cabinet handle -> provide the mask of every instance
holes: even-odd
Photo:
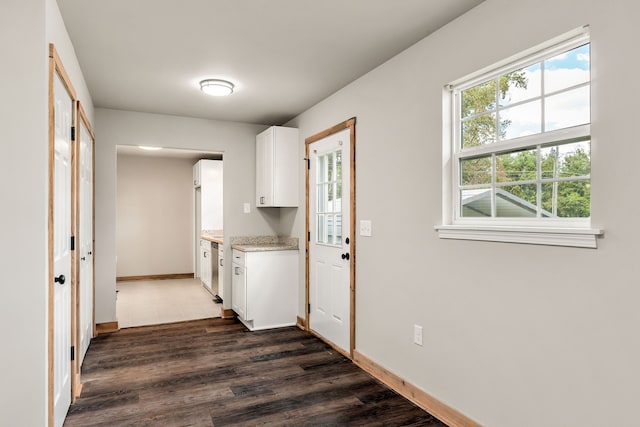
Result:
[[[265,199],[264,196],[261,196],[260,199],[260,204],[264,204],[265,203],[264,200]]]
[[[223,266],[223,259],[220,259],[219,261],[219,265],[222,266]]]
[[[239,267],[234,267],[234,273],[235,275],[239,275]]]
[[[205,251],[203,254],[204,259],[205,258],[207,257],[207,253]]]

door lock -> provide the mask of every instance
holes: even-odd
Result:
[[[348,252],[341,255],[341,256],[343,260],[348,260],[350,259],[350,255]]]

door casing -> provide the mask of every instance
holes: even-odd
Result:
[[[350,261],[350,342],[348,353],[328,342],[337,351],[352,359],[355,346],[355,325],[356,271],[356,235],[355,231],[356,217],[356,137],[355,129],[356,118],[354,117],[311,136],[305,139],[305,158],[309,161],[310,144],[346,129],[350,129],[350,163],[349,167],[350,179],[350,243],[351,252]],[[305,172],[306,217],[305,222],[305,245],[306,249],[305,262],[305,329],[315,334],[310,326],[310,315],[309,311],[310,301],[310,277],[309,268],[310,264],[309,253],[310,242],[308,236],[310,236],[309,213],[310,202],[309,191],[309,166]],[[327,341],[324,337],[317,335],[321,339]]]

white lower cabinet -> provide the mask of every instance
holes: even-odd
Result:
[[[218,261],[217,259],[218,265],[218,296],[224,300],[224,253],[223,244],[220,244],[218,248]]]
[[[211,292],[212,285],[211,280],[212,269],[211,260],[211,242],[203,239],[200,242],[200,265],[201,267],[200,276],[202,284]]]
[[[244,252],[233,249],[232,280],[232,308],[236,313],[240,321],[251,330],[257,330],[296,325],[297,316],[298,292],[298,250],[287,250]]]

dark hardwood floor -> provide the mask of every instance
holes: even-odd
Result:
[[[239,323],[218,318],[173,324],[125,329],[113,334],[99,336],[93,340],[84,362],[82,374],[83,387],[81,396],[70,409],[64,426],[208,426],[252,426],[263,425],[288,426],[445,426],[441,422],[383,385],[312,335],[293,327],[251,333]]]

